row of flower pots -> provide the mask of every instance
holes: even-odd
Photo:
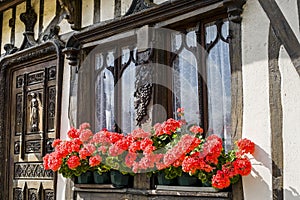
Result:
[[[98,184],[111,184],[115,187],[118,188],[127,187],[129,183],[130,175],[128,174],[123,174],[118,171],[114,170],[100,174],[96,171],[92,172],[93,171],[86,171],[88,172],[82,174],[76,179],[76,183],[81,184],[89,184],[93,183]],[[182,176],[179,176],[173,179],[169,179],[165,178],[165,174],[163,173],[158,173],[157,176],[157,181],[158,185],[168,185],[189,186],[212,186],[209,184],[202,184],[200,180],[198,178],[191,176],[187,173],[183,173]]]
[[[100,175],[97,171],[91,172],[93,171],[88,171],[84,173],[77,177],[77,181],[75,181],[79,184],[89,184],[93,183],[98,184],[112,184],[114,187],[119,188],[125,187],[128,186],[130,176],[129,174],[125,174],[125,175],[116,170],[113,170],[109,172],[105,172],[101,174]]]

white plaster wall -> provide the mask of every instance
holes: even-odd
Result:
[[[285,17],[292,29],[296,36],[297,36],[298,40],[300,39],[299,24],[298,12],[297,5],[297,0],[276,0],[276,2],[280,8]]]
[[[1,53],[2,53],[6,52],[4,50],[4,45],[8,43],[10,43],[11,32],[11,28],[9,26],[9,20],[11,19],[12,15],[12,9],[10,9],[8,10],[3,13],[2,30],[2,38],[1,49]]]
[[[251,175],[243,178],[244,194],[246,200],[265,200],[272,199],[272,186],[271,143],[270,122],[269,99],[268,65],[268,44],[267,46],[269,27],[269,20],[260,6],[257,0],[248,0],[244,8],[242,26],[242,46],[243,78],[244,105],[243,124],[243,137],[251,139],[256,145],[256,151],[254,156],[251,160],[253,165],[253,169]]]
[[[127,14],[126,13],[128,10],[132,2],[132,0],[122,0],[121,3],[121,15]]]
[[[300,129],[299,123],[300,121],[300,105],[299,101],[300,97],[300,79],[291,60],[284,47],[281,47],[279,58],[279,65],[281,74],[282,82],[282,89],[281,96],[282,94],[283,117],[283,141],[284,163],[284,170],[283,168],[284,176],[283,184],[284,190],[284,198],[288,200],[293,200],[300,199],[300,173],[298,167],[299,162],[300,164],[300,159],[299,155],[300,151],[299,147],[300,141],[300,135],[299,137]],[[300,43],[299,20],[297,6],[297,0],[277,0],[277,4],[278,4],[280,8],[298,40]]]
[[[255,199],[272,199],[272,180],[270,144],[269,105],[268,82],[267,43],[268,39],[269,21],[258,2],[254,0],[248,0],[243,14],[242,31],[243,66],[244,112],[243,136],[252,139],[257,145],[257,150],[252,161],[253,165],[253,171],[250,176],[243,178],[245,198],[250,200]],[[284,174],[284,199],[291,200],[300,199],[300,173],[298,167],[300,160],[299,156],[300,152],[299,146],[300,140],[300,128],[299,124],[300,120],[300,78],[287,53],[282,45],[280,52],[279,59],[279,63],[282,81],[281,89],[283,114],[283,128]],[[300,39],[298,11],[296,0],[276,0],[277,3],[297,38]]]
[[[20,20],[20,14],[26,12],[26,2],[20,3],[22,4],[17,5],[16,10],[16,14],[15,29],[15,45],[18,49],[20,47],[22,43],[24,38],[23,33],[25,31],[25,27],[24,23]]]
[[[69,99],[70,79],[70,66],[68,65],[68,61],[65,59],[64,65],[63,76],[62,94],[61,109],[61,120],[60,137],[63,141],[67,139],[67,132],[70,128],[68,116]],[[58,200],[67,198],[65,196],[68,191],[66,187],[68,179],[62,177],[59,173],[57,181],[57,192],[56,196]]]
[[[101,21],[110,20],[108,19],[113,19],[114,17],[114,7],[115,3],[114,2],[116,1],[108,0],[101,0],[100,6],[101,4],[100,17]]]
[[[55,17],[56,9],[56,1],[50,0],[44,0],[44,7],[43,24],[43,30],[45,30],[49,24],[53,19]]]
[[[60,28],[60,34],[63,34],[68,33],[72,31],[71,26],[67,21],[68,20],[64,19],[58,24]]]
[[[300,78],[285,49],[282,46],[280,53],[279,59],[279,63],[282,79],[282,93],[283,119],[283,140],[284,162],[284,193],[285,199],[289,200],[293,200],[300,199],[300,172],[298,166],[300,162],[300,150],[299,146],[300,142],[300,135],[299,137],[300,129],[299,123],[300,121],[300,105],[299,101],[300,97]]]
[[[94,10],[94,0],[83,0],[82,3],[82,27],[88,26],[93,24]]]
[[[157,4],[159,4],[169,1],[167,0],[154,0],[153,2]]]

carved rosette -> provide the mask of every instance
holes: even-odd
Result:
[[[135,86],[136,90],[134,94],[135,99],[135,103],[134,107],[136,111],[136,123],[139,127],[143,123],[148,119],[149,119],[148,110],[147,108],[150,103],[152,95],[152,70],[151,63],[152,49],[148,49],[140,53],[139,51],[137,54],[136,73],[136,77]]]

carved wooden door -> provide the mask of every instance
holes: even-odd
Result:
[[[51,146],[52,142],[56,136],[56,121],[57,89],[56,85],[57,79],[57,71],[56,60],[37,64],[13,71],[10,78],[11,103],[10,110],[11,117],[10,124],[11,143],[10,152],[10,188],[9,195],[10,199],[23,200],[34,200],[55,199],[55,177],[53,171],[45,171],[43,168],[42,157],[53,150]]]

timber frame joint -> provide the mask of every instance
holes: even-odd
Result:
[[[246,2],[246,0],[223,0],[223,3],[226,8],[227,8],[228,18],[231,21],[235,23],[240,23],[242,19],[241,15],[243,11],[243,6]]]

